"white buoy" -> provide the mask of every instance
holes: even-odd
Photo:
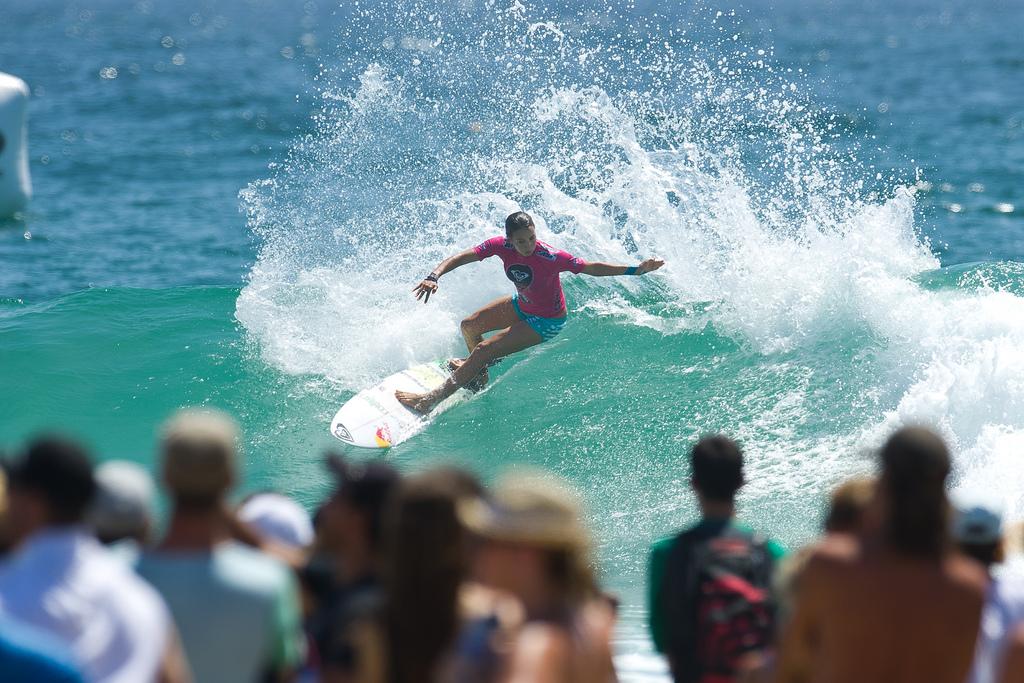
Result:
[[[0,72],[0,218],[5,218],[25,208],[31,196],[31,185],[28,163],[26,115],[30,89],[24,81],[14,76]]]

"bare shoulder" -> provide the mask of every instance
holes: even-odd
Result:
[[[522,627],[517,638],[516,651],[525,656],[545,658],[567,656],[572,646],[569,637],[565,630],[557,626],[538,622],[529,622]]]
[[[861,558],[860,545],[855,538],[845,535],[833,535],[823,539],[809,549],[806,560],[807,570],[819,573],[845,569],[855,564]]]
[[[802,550],[800,558],[793,558],[794,566],[779,570],[796,572],[788,576],[790,581],[799,583],[799,590],[805,601],[809,604],[816,602],[846,585],[858,565],[861,556],[859,544],[855,539],[843,537],[826,537]],[[784,580],[785,574],[780,573],[779,579]]]
[[[533,622],[524,625],[517,636],[511,653],[508,679],[509,683],[555,681],[563,679],[561,674],[569,669],[569,663],[571,655],[571,644],[568,636],[563,629],[548,624]]]
[[[579,607],[573,617],[572,625],[535,621],[524,624],[516,635],[510,658],[510,675],[507,680],[512,683],[544,683],[548,681],[583,683],[615,680],[610,642],[615,623],[615,613],[608,600],[593,600]]]
[[[1004,657],[1002,674],[999,680],[1002,683],[1013,683],[1024,680],[1024,624],[1021,624],[1008,640],[1007,649]]]
[[[587,634],[600,639],[610,640],[616,621],[615,609],[609,601],[601,599],[589,601],[580,612],[580,625]]]

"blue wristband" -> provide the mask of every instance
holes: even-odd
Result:
[[[624,274],[627,275],[637,275],[638,273],[638,267],[636,266],[631,266],[626,268]]]

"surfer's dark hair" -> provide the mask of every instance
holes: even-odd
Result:
[[[709,500],[720,501],[732,501],[736,493],[744,484],[743,469],[743,455],[740,447],[734,440],[722,435],[712,435],[701,438],[691,451],[691,479],[695,488]]]
[[[514,233],[520,230],[534,227],[534,223],[532,217],[524,211],[518,211],[509,215],[505,221],[505,228],[506,236],[510,238]]]
[[[880,454],[882,473],[879,483],[887,504],[884,525],[884,538],[892,550],[911,556],[933,559],[940,558],[948,546],[948,527],[949,507],[945,491],[945,482],[950,470],[950,459],[948,451],[941,438],[925,428],[907,427],[894,433],[883,447]]]

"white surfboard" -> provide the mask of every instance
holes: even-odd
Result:
[[[357,447],[378,449],[391,447],[400,444],[426,427],[436,416],[472,395],[468,390],[461,389],[437,406],[427,415],[415,412],[399,403],[394,394],[396,390],[426,393],[442,385],[450,377],[447,360],[440,360],[411,367],[388,377],[376,386],[359,392],[343,405],[332,420],[330,430],[332,435],[344,442]]]

